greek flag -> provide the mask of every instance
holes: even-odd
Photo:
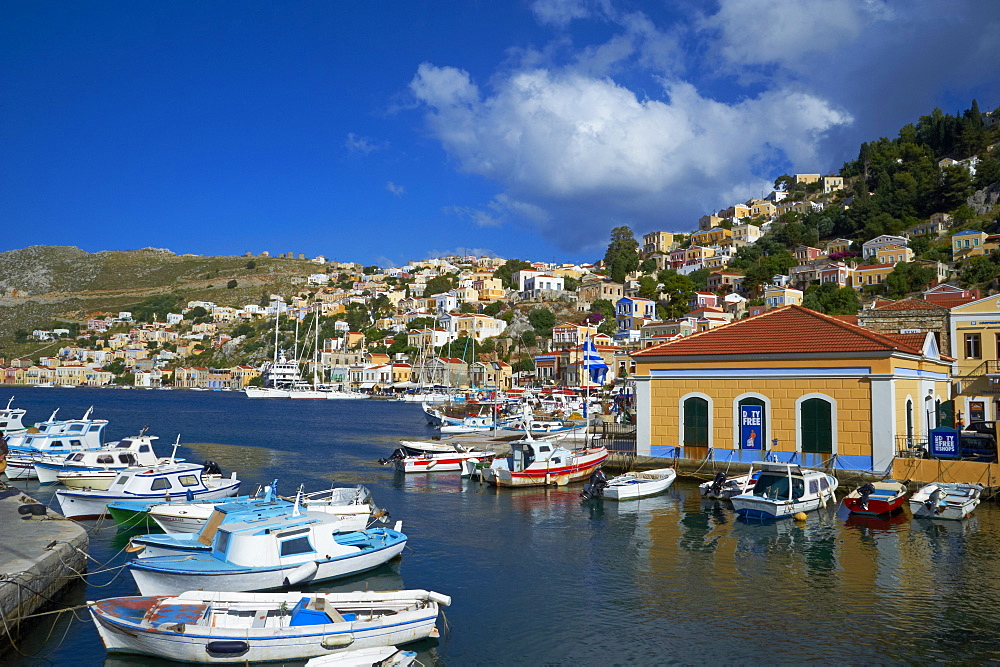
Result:
[[[603,384],[608,370],[608,366],[597,351],[595,345],[588,336],[583,345],[583,360],[582,364],[583,368],[589,370],[591,381],[598,384]]]

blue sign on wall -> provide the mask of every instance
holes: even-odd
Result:
[[[930,431],[929,438],[929,453],[931,457],[938,458],[957,458],[960,452],[959,445],[960,445],[959,432],[955,429],[944,427],[940,427]]]
[[[759,450],[763,449],[764,434],[763,431],[763,406],[751,405],[740,405],[740,446],[742,449]]]

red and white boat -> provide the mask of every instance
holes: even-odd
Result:
[[[507,457],[494,459],[490,466],[481,471],[484,481],[497,486],[512,487],[523,487],[566,484],[587,479],[609,456],[606,447],[569,450],[554,440],[536,440],[530,437],[511,443],[512,453]]]
[[[491,460],[496,456],[493,452],[463,448],[457,445],[455,450],[441,452],[427,451],[414,455],[408,453],[402,448],[396,449],[389,458],[379,460],[383,465],[392,463],[397,471],[408,473],[446,472],[463,471],[466,462],[476,463]]]
[[[879,515],[891,513],[901,508],[906,499],[906,486],[902,483],[891,479],[877,482],[870,482],[852,491],[843,501],[852,514],[869,515]]]

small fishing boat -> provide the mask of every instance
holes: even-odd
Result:
[[[447,452],[456,452],[464,450],[462,446],[454,443],[438,440],[423,441],[405,440],[400,440],[400,446],[396,449],[401,449],[406,456],[418,456],[428,452],[436,453]]]
[[[148,505],[165,502],[172,497],[186,498],[190,501],[230,497],[236,495],[240,485],[235,472],[229,478],[208,474],[203,465],[181,462],[163,466],[128,468],[119,472],[107,490],[60,490],[55,494],[63,515],[72,519],[88,519],[99,518],[109,512],[108,504],[126,500],[144,502]]]
[[[56,420],[57,408],[47,421],[41,422],[17,435],[8,436],[8,446],[10,451],[6,473],[9,479],[23,480],[36,478],[34,463],[47,457],[63,456],[82,451],[98,450],[105,445],[102,439],[104,429],[108,422],[102,419],[91,419],[92,407],[78,420]]]
[[[915,518],[961,520],[969,516],[980,503],[983,486],[976,484],[952,483],[935,482],[924,486],[912,495],[909,500],[909,504],[911,512]]]
[[[905,501],[907,490],[905,484],[894,480],[885,480],[876,482],[870,482],[857,488],[845,497],[844,504],[852,514],[869,515],[876,515],[892,513],[900,509]]]
[[[438,636],[436,624],[440,606],[449,606],[451,597],[431,591],[409,590],[383,592],[363,591],[348,593],[265,593],[209,592],[197,590],[174,595],[139,596],[112,598],[88,603],[90,612],[106,650],[111,653],[133,653],[192,663],[297,661],[315,657],[332,658],[343,655],[344,661],[325,662],[320,664],[376,664],[357,662],[359,651],[390,646],[389,656],[395,654],[395,645]]]
[[[0,436],[13,436],[24,432],[28,428],[23,425],[22,420],[26,413],[25,409],[11,407],[15,397],[11,396],[6,407],[0,410]]]
[[[285,506],[290,512],[294,503],[288,499],[279,498],[275,494],[276,482],[271,485],[257,498],[234,500],[228,499],[199,503],[173,502],[150,506],[148,510],[150,518],[167,534],[198,533],[220,505],[232,506],[241,502],[247,505],[254,503],[267,503]],[[366,487],[359,485],[354,487],[329,489],[300,495],[296,498],[304,510],[327,513],[338,518],[340,522],[339,532],[347,532],[365,529],[379,510],[374,505],[370,492]]]
[[[731,498],[735,510],[741,517],[763,519],[776,519],[790,517],[800,512],[812,511],[834,500],[834,493],[838,485],[837,478],[818,470],[804,469],[793,463],[764,462],[751,465],[760,467],[758,479],[750,492],[737,495]]]
[[[164,465],[178,460],[171,457],[159,458],[153,450],[152,441],[157,440],[158,436],[148,436],[141,432],[139,436],[127,437],[96,450],[75,453],[60,457],[45,457],[34,461],[35,472],[40,484],[51,484],[59,482],[70,488],[78,488],[107,489],[119,471],[131,467]]]
[[[720,499],[729,500],[734,496],[746,493],[753,488],[759,474],[759,470],[752,473],[729,477],[726,472],[721,471],[717,472],[713,480],[699,484],[699,489],[702,496],[708,499]]]
[[[627,500],[654,495],[662,492],[669,488],[676,478],[676,471],[672,468],[662,468],[640,472],[631,472],[617,476],[608,481],[607,487],[603,491],[603,497],[613,500]]]
[[[402,449],[398,449],[387,459],[382,459],[378,461],[384,465],[391,463],[398,472],[409,473],[448,472],[462,471],[467,463],[476,463],[492,461],[495,453],[481,450],[468,449],[458,446],[461,450],[450,452],[427,452],[417,455],[405,455]]]
[[[605,447],[568,450],[556,441],[532,438],[529,432],[526,438],[511,443],[510,456],[494,458],[490,466],[479,471],[484,481],[497,486],[512,487],[540,486],[553,484],[562,485],[586,479],[607,459],[608,453]]]
[[[214,515],[201,532],[191,550],[178,550],[176,554],[139,558],[129,563],[129,569],[142,595],[161,595],[180,590],[250,591],[267,590],[323,581],[356,574],[379,566],[398,556],[406,545],[407,537],[400,532],[401,522],[397,522],[395,529],[379,528],[347,533],[337,532],[338,519],[322,513],[293,511],[289,514],[244,520],[226,524],[221,523],[221,513]]]

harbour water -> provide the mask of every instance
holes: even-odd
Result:
[[[77,418],[92,404],[95,418],[109,419],[108,439],[134,435],[147,425],[163,453],[180,433],[179,456],[198,461],[212,459],[244,480],[244,492],[275,478],[286,495],[303,483],[307,491],[337,485],[365,484],[411,539],[402,559],[371,573],[316,590],[426,588],[453,596],[441,638],[415,644],[424,665],[553,665],[769,663],[987,662],[1000,659],[996,618],[1000,609],[1000,506],[987,501],[965,523],[918,521],[905,514],[889,519],[857,519],[834,507],[810,514],[807,522],[744,523],[724,504],[701,500],[694,482],[680,480],[662,496],[621,503],[579,500],[580,486],[531,490],[492,489],[447,473],[404,477],[374,462],[390,453],[398,439],[431,436],[418,404],[383,401],[250,400],[235,392],[0,388],[0,404],[16,394],[14,405],[29,410],[25,423],[43,420],[57,407],[61,418]],[[82,611],[39,620],[15,648],[0,655],[3,664],[173,664],[136,656],[107,657],[91,622]],[[59,602],[67,606],[105,597],[138,594],[127,571],[110,570],[69,588]],[[118,532],[110,522],[89,522],[92,558],[108,567],[123,563],[128,535]],[[53,489],[19,483],[41,500],[51,502]]]

